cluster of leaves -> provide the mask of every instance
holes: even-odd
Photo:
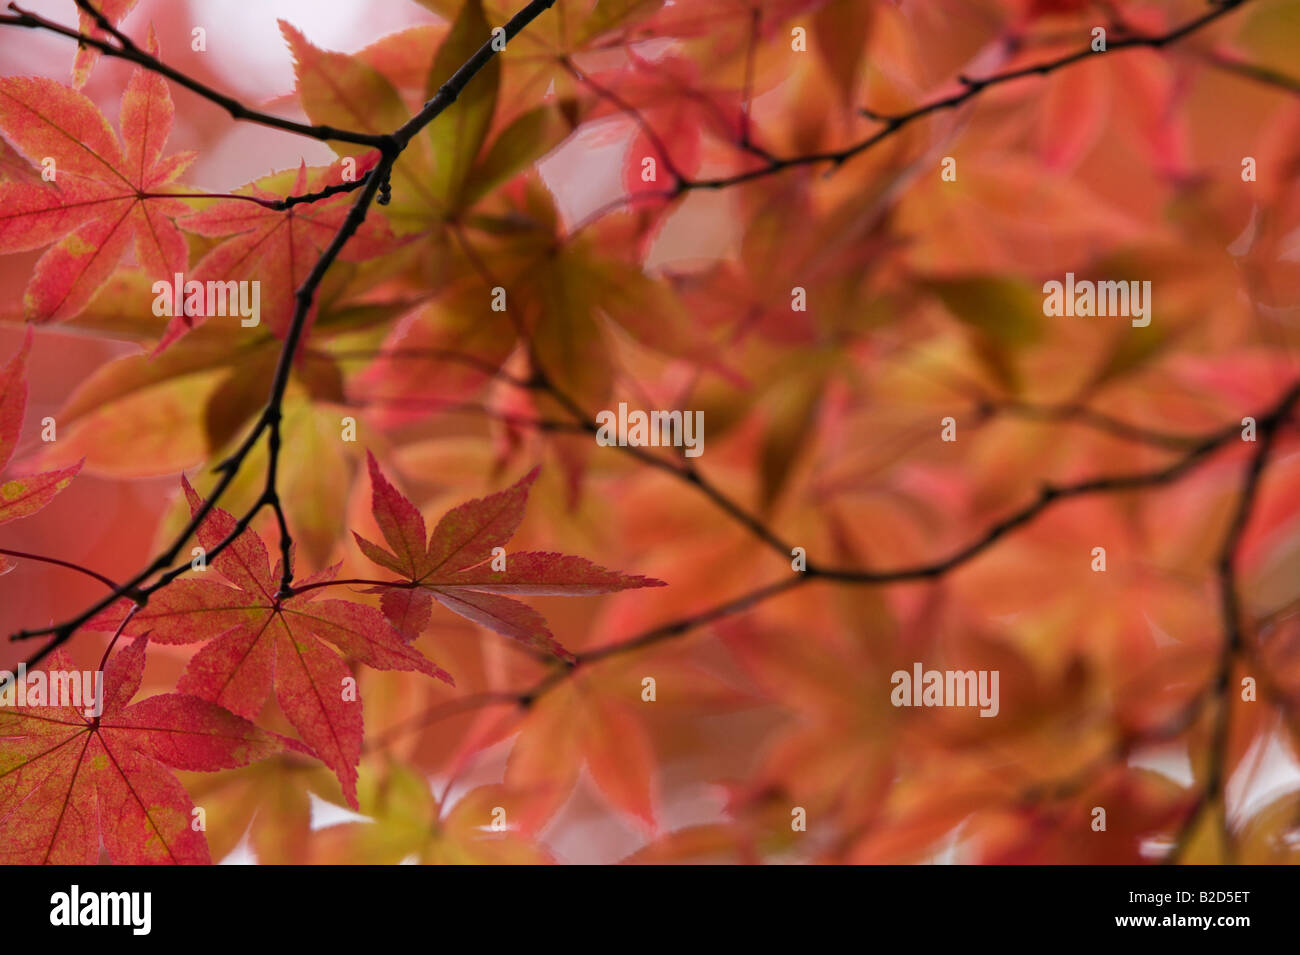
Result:
[[[324,50],[281,22],[307,122],[357,133],[330,164],[283,169],[214,197],[182,183],[193,153],[168,153],[175,85],[136,61],[114,129],[81,91],[99,51],[80,46],[71,87],[50,79],[0,76],[0,253],[42,250],[12,318],[136,344],[74,388],[36,475],[0,484],[0,522],[37,511],[78,471],[121,479],[187,473],[157,532],[163,546],[191,523],[209,563],[146,594],[122,593],[79,626],[74,649],[110,633],[104,715],[0,707],[0,860],[75,861],[207,861],[248,839],[262,862],[539,861],[554,858],[912,861],[953,846],[975,861],[1144,861],[1169,842],[1191,859],[1293,860],[1296,795],[1227,812],[1224,779],[1250,791],[1273,744],[1297,757],[1297,432],[1288,403],[1266,431],[1272,455],[1239,537],[1229,526],[1254,447],[1235,440],[1238,420],[1267,413],[1296,381],[1300,104],[1257,73],[1287,70],[1300,25],[1284,0],[1237,1],[1174,44],[1128,47],[985,88],[977,78],[1026,69],[1085,48],[1102,8],[1078,1],[952,0],[906,5],[858,0],[558,0],[483,65],[447,108],[392,156],[366,143],[404,127],[517,10],[516,0],[418,0],[437,17],[350,53]],[[590,436],[593,414],[616,404],[702,410],[709,431],[703,465],[653,449],[599,448]],[[1045,318],[1037,286],[1062,273],[1153,281],[1154,321]],[[1000,717],[890,705],[891,674],[915,663],[1001,673]],[[263,322],[151,314],[153,281],[259,281]],[[1105,12],[1112,38],[1169,33],[1205,12],[1192,2]],[[242,451],[291,333],[302,332],[274,418],[280,449]],[[12,457],[23,415],[25,344],[0,377],[0,466]],[[1220,573],[1226,532],[1246,638],[1224,674]],[[565,833],[594,830],[584,774],[623,824],[598,848],[575,847]],[[329,250],[374,171],[387,170],[382,195],[334,258]],[[177,691],[128,705],[142,684],[146,645],[160,667],[181,666]],[[1172,467],[1169,477],[1070,497],[1041,489]],[[309,793],[360,810],[368,819],[313,832]],[[1190,780],[1142,768],[1170,743],[1190,754]],[[1204,689],[1267,672],[1268,689],[1255,704]],[[654,576],[627,575],[545,549],[557,542]],[[136,0],[97,4],[115,30]],[[195,802],[207,812],[207,841],[189,827]],[[270,470],[276,512],[256,514]],[[893,587],[871,574],[922,567]],[[83,8],[81,33],[113,40]],[[1105,574],[1088,567],[1096,545],[1110,554]],[[791,548],[804,549],[810,572],[791,571]],[[341,441],[339,420],[353,420],[362,440]],[[955,417],[958,441],[939,440],[944,417]],[[151,27],[140,50],[162,56]]]
[[[503,492],[463,504],[443,516],[428,539],[420,512],[387,481],[371,457],[375,517],[393,554],[357,535],[356,541],[371,560],[408,578],[371,587],[382,594],[381,610],[352,600],[321,599],[321,589],[335,581],[338,565],[306,578],[287,594],[279,592],[280,567],[271,568],[266,547],[259,534],[238,529],[235,518],[219,507],[208,508],[183,477],[183,489],[193,515],[202,518],[196,537],[215,556],[211,565],[228,583],[202,579],[176,580],[144,604],[124,599],[87,623],[85,629],[135,637],[128,648],[107,659],[101,715],[91,718],[56,700],[0,708],[0,733],[7,745],[0,770],[5,862],[77,862],[97,859],[100,840],[114,862],[207,862],[207,844],[190,824],[194,806],[165,766],[193,770],[227,769],[276,753],[284,741],[295,751],[318,758],[337,775],[345,800],[355,808],[363,734],[361,703],[352,666],[422,673],[455,684],[450,676],[409,645],[430,623],[432,601],[525,645],[572,661],[535,610],[499,594],[589,595],[663,584],[659,580],[621,575],[578,557],[528,551],[508,556],[509,570],[492,570],[485,563],[510,540],[522,519],[533,472]],[[127,706],[143,681],[146,644],[206,644],[191,660],[174,693]],[[273,690],[281,712],[302,738],[287,741],[254,726]],[[16,517],[37,510],[57,489],[49,475],[40,475],[50,488],[43,501],[15,480]],[[70,658],[58,649],[46,667],[50,673],[71,670]]]

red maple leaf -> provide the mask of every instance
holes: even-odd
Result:
[[[407,582],[380,588],[383,609],[398,630],[411,636],[429,622],[433,599],[459,615],[523,644],[571,660],[575,658],[552,636],[543,617],[531,607],[499,595],[595,595],[636,588],[666,586],[662,580],[608,570],[580,557],[540,552],[504,553],[503,546],[513,536],[523,517],[530,485],[539,473],[536,468],[506,490],[456,506],[441,518],[426,542],[426,527],[419,510],[386,479],[372,455],[368,455],[372,492],[372,510],[391,552],[353,533],[360,548],[370,560],[406,578]]]
[[[322,641],[332,643],[347,656],[377,669],[415,671],[453,682],[446,673],[401,639],[377,609],[350,601],[321,599],[321,589],[310,589],[284,598],[279,595],[280,564],[272,570],[265,544],[258,534],[246,530],[212,560],[212,565],[232,586],[210,580],[182,579],[157,592],[126,626],[125,633],[149,633],[155,642],[173,644],[208,642],[191,660],[178,685],[180,689],[219,704],[244,717],[256,718],[273,690],[281,710],[318,757],[338,775],[348,801],[356,806],[355,783],[363,736],[361,698],[345,660]],[[213,507],[196,532],[201,545],[211,552],[234,531],[237,522],[227,511]],[[115,630],[132,606],[122,600],[86,625],[90,629]],[[182,482],[193,515],[204,503],[187,481]],[[306,585],[324,582],[334,577],[335,568],[301,582]]]
[[[309,168],[303,162],[292,179],[282,172],[236,189],[233,194],[244,198],[227,198],[180,220],[183,229],[206,237],[225,238],[198,261],[189,279],[200,282],[233,280],[259,283],[260,317],[276,335],[284,336],[296,306],[296,292],[342,226],[355,197],[345,193],[278,211],[249,198],[271,203],[290,195],[313,193],[345,183],[343,163]],[[362,223],[340,253],[340,260],[354,262],[374,257],[392,249],[397,242],[383,220],[373,217]],[[174,316],[158,348],[165,347],[198,323],[193,315]],[[375,151],[357,159],[351,173],[357,180],[376,164],[380,155]],[[315,314],[316,303],[312,304],[309,319]]]
[[[24,182],[0,183],[0,254],[49,247],[36,264],[23,299],[29,321],[65,320],[79,313],[107,281],[132,243],[137,262],[152,277],[170,277],[186,267],[189,248],[173,220],[191,210],[182,200],[166,197],[176,177],[193,161],[194,152],[162,156],[175,111],[165,79],[138,67],[132,74],[122,97],[120,122],[125,148],[94,103],[82,93],[49,79],[34,77],[0,77],[0,130],[29,161],[53,172],[54,181],[38,185]],[[156,53],[157,45],[151,31],[148,49]]]
[[[0,864],[88,864],[98,861],[101,842],[114,863],[127,864],[211,862],[205,836],[193,826],[194,803],[169,769],[208,771],[239,767],[280,751],[283,741],[211,702],[183,693],[156,695],[128,706],[142,683],[147,637],[140,637],[110,660],[103,670],[103,698],[88,706],[55,705],[47,688],[40,705],[12,705],[19,700],[17,685],[7,689],[0,711]],[[45,675],[72,671],[70,659],[59,649],[51,655]],[[28,692],[35,692],[30,673]],[[99,716],[86,714],[103,707]]]
[[[82,467],[79,463],[69,467],[32,475],[11,478],[0,483],[0,524],[33,514],[45,506],[69,483]],[[20,437],[27,396],[25,363],[31,342],[30,330],[20,349],[0,371],[0,475],[4,471],[15,450]],[[13,566],[0,556],[0,573],[8,572]]]

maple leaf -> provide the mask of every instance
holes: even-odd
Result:
[[[78,464],[37,474],[11,478],[0,483],[0,525],[33,514],[45,507],[60,491],[66,488],[82,466]],[[20,436],[27,395],[25,364],[32,337],[29,330],[20,349],[0,371],[0,475],[4,471],[14,452]],[[0,556],[0,574],[11,567]]]
[[[667,586],[662,580],[610,571],[581,557],[539,552],[524,552],[507,555],[499,550],[514,534],[522,520],[530,487],[539,471],[535,468],[509,488],[484,498],[468,501],[445,513],[426,540],[425,522],[418,509],[386,479],[373,455],[368,453],[374,517],[390,549],[386,550],[353,532],[359,547],[370,560],[408,579],[409,585],[397,591],[394,584],[380,590],[385,591],[384,611],[400,630],[427,620],[433,599],[455,613],[525,645],[572,661],[575,657],[554,638],[541,615],[528,605],[500,596],[504,594],[539,595],[596,595],[637,588]],[[496,569],[500,560],[506,569]]]
[[[514,736],[503,777],[507,786],[527,797],[527,810],[517,809],[515,815],[524,831],[540,829],[567,802],[584,769],[607,803],[648,836],[657,830],[661,783],[657,750],[661,727],[646,717],[644,676],[653,672],[656,685],[655,699],[679,715],[692,710],[714,713],[730,712],[752,707],[758,698],[720,679],[684,653],[658,651],[648,658],[644,655],[605,659],[593,666],[586,666],[521,710],[517,723],[501,724],[498,731],[475,740],[475,746],[486,747]]]
[[[380,135],[399,127],[409,119],[409,112],[392,86],[379,70],[364,63],[359,57],[321,49],[310,43],[301,32],[281,18],[277,23],[293,56],[298,95],[309,118],[314,122]],[[369,147],[358,144],[336,143],[335,148],[340,154],[353,155],[367,152]]]
[[[341,193],[324,200],[296,205],[280,212],[244,198],[223,199],[180,220],[179,225],[186,230],[206,237],[225,238],[197,262],[188,281],[244,281],[258,284],[260,317],[276,335],[284,337],[295,309],[295,293],[341,227],[354,198]],[[276,202],[288,195],[301,195],[345,182],[343,165],[309,168],[302,162],[296,172],[282,172],[235,189],[234,195]],[[352,262],[371,258],[391,249],[395,241],[383,221],[372,217],[362,224],[343,249],[339,259]],[[173,316],[158,347],[162,349],[202,322],[201,317],[184,314]],[[379,154],[373,152],[356,162],[357,179],[376,163]],[[307,317],[312,320],[318,306],[314,302]]]
[[[535,822],[540,823],[560,808],[574,788],[583,765],[607,800],[647,833],[655,831],[658,779],[655,749],[648,730],[619,686],[613,692],[596,679],[574,679],[554,689],[526,713],[507,763],[506,783],[534,796]]]
[[[207,817],[209,846],[215,858],[224,858],[244,843],[255,852],[258,862],[263,865],[304,864],[321,861],[312,836],[312,794],[337,802],[338,781],[324,764],[308,762],[294,752],[286,752],[243,768],[214,775],[196,775],[182,778],[193,798],[204,807]]]
[[[0,863],[90,864],[98,860],[101,841],[114,863],[210,863],[206,839],[191,826],[194,805],[170,769],[210,771],[239,767],[281,750],[282,740],[207,700],[183,693],[157,695],[128,706],[142,683],[148,637],[140,637],[110,659],[103,672],[102,713],[96,717],[73,705],[4,705],[0,714]],[[46,673],[71,670],[71,661],[60,649],[50,656]],[[17,686],[6,693],[18,700]]]
[[[55,181],[38,185],[22,182],[0,183],[0,254],[49,247],[37,263],[26,289],[24,304],[28,320],[44,322],[69,318],[81,312],[108,279],[132,244],[138,264],[152,276],[170,276],[185,269],[189,250],[173,219],[190,211],[183,201],[166,196],[177,176],[194,160],[193,151],[162,156],[175,111],[165,79],[140,67],[132,72],[121,101],[122,144],[94,103],[80,92],[40,77],[0,77],[0,130],[34,165],[53,159]],[[156,53],[157,45],[151,31],[149,49]]]
[[[79,43],[73,65],[73,87],[79,89],[87,82],[91,72],[101,57],[99,49]],[[136,5],[139,0],[97,0],[96,5],[107,21],[116,27]],[[83,9],[78,8],[78,28],[81,33],[103,39],[108,35],[97,27],[95,18]]]
[[[502,806],[518,806],[520,794],[501,785],[478,786],[449,804],[433,797],[427,777],[392,762],[379,773],[365,772],[361,778],[361,810],[368,819],[330,827],[319,834],[326,861],[349,859],[376,865],[392,865],[408,859],[419,865],[542,865],[555,860],[520,830],[512,816],[507,818],[504,830],[493,826]]]
[[[330,827],[319,835],[325,850],[339,859],[349,859],[370,864],[395,864],[407,858],[419,864],[448,865],[479,864],[547,864],[554,860],[508,818],[505,829],[497,831],[490,825],[502,806],[517,804],[517,794],[498,784],[480,786],[458,797],[452,806],[435,799],[427,778],[396,763],[385,767],[382,775],[366,772],[360,784],[362,812],[369,819]]]
[[[360,757],[363,731],[360,691],[349,690],[353,674],[343,659],[323,642],[333,643],[343,654],[376,669],[415,671],[453,683],[450,676],[401,639],[377,609],[351,601],[320,599],[320,588],[281,597],[279,591],[280,566],[271,569],[265,544],[257,533],[245,531],[213,559],[212,565],[232,586],[209,580],[177,580],[151,597],[147,606],[135,613],[125,628],[127,633],[149,632],[154,642],[170,644],[207,643],[191,660],[178,685],[184,691],[212,701],[250,719],[259,715],[273,688],[280,709],[319,758],[337,774],[349,802],[355,805],[356,767]],[[237,522],[228,512],[214,506],[196,532],[201,545],[210,551],[233,533]],[[87,623],[89,629],[115,630],[131,608],[124,600]],[[205,503],[187,481],[182,482],[192,515]],[[329,581],[337,567],[302,581],[304,585]]]

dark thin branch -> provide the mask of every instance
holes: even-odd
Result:
[[[585,73],[578,69],[568,57],[563,57],[561,62],[568,72],[577,80],[587,86],[600,97],[610,102],[621,112],[631,117],[655,150],[659,153],[660,159],[668,171],[678,183],[688,181],[674,161],[664,142],[652,125],[645,118],[639,110],[629,104],[616,93],[593,80]]]
[[[33,666],[72,636],[75,631],[97,614],[123,597],[142,605],[154,593],[191,568],[187,562],[168,570],[184,545],[203,523],[231,483],[263,433],[272,432],[267,489],[254,505],[237,521],[233,532],[207,553],[207,559],[215,558],[245,531],[262,508],[275,501],[275,463],[278,459],[280,406],[287,383],[295,347],[305,325],[305,316],[325,270],[360,224],[377,189],[377,180],[372,180],[350,211],[335,239],[322,255],[297,293],[297,304],[273,379],[267,406],[239,448],[215,469],[221,477],[202,505],[169,547],[146,568],[114,592],[75,617],[56,625],[20,631],[10,637],[13,642],[49,635],[53,638],[27,661],[28,667]],[[160,572],[161,577],[146,587],[145,582]],[[383,159],[380,165],[385,166],[391,160]]]
[[[511,704],[525,708],[584,666],[674,637],[683,635],[710,623],[742,611],[780,593],[796,589],[807,582],[803,577],[791,577],[781,581],[760,587],[701,612],[654,627],[624,641],[577,655],[577,663],[558,665],[531,687],[520,691],[505,691],[474,694],[441,703],[384,732],[375,742],[376,747],[409,732],[425,728],[443,718],[483,705]]]
[[[93,578],[106,586],[111,590],[117,590],[119,585],[110,578],[97,572],[72,562],[56,558],[29,553],[10,549],[0,548],[0,555],[50,564],[63,567]]]
[[[807,569],[795,580],[803,581],[821,579],[857,584],[880,585],[937,578],[972,560],[1006,535],[1029,523],[1059,502],[1083,496],[1143,489],[1172,483],[1188,473],[1229,442],[1239,437],[1239,429],[1233,427],[1207,437],[1174,463],[1163,468],[1126,475],[1094,478],[1063,485],[1044,484],[1034,501],[990,526],[976,539],[945,557],[915,566],[879,571],[824,568],[809,562]],[[1272,434],[1300,400],[1300,382],[1296,382],[1268,412],[1257,417],[1261,435],[1267,428],[1270,444]],[[652,636],[644,634],[600,651],[598,659],[620,651],[614,647],[634,648],[682,631],[683,621],[668,628],[671,632]],[[793,586],[788,583],[777,589],[760,588],[747,598],[744,607]],[[716,618],[723,605],[703,614],[706,622]]]
[[[0,25],[44,30],[76,40],[79,44],[96,49],[106,56],[128,61],[167,78],[226,110],[233,119],[247,121],[324,141],[339,141],[371,146],[389,155],[396,155],[395,145],[390,137],[358,132],[325,125],[300,123],[255,110],[164,63],[142,49],[117,29],[87,0],[77,0],[78,7],[92,15],[103,30],[111,35],[118,45],[51,21],[11,3],[8,8],[14,11],[14,15],[0,15]]]
[[[980,402],[979,414],[1006,414],[1029,420],[1073,422],[1091,427],[1101,432],[1129,441],[1169,450],[1184,450],[1195,446],[1203,440],[1203,436],[1157,430],[1133,424],[1080,404],[1038,405],[1016,400]]]
[[[594,649],[577,655],[579,666],[590,664],[677,637],[750,608],[773,597],[800,587],[811,578],[804,576],[792,576],[776,582],[762,586],[700,612],[652,628],[625,640]]]
[[[1185,454],[1170,465],[1153,470],[1124,475],[1104,476],[1064,485],[1043,484],[1036,499],[991,526],[975,540],[942,559],[912,567],[880,571],[822,566],[809,561],[805,575],[852,583],[883,584],[938,577],[978,555],[1010,532],[1030,522],[1056,502],[1082,496],[1142,489],[1175,481],[1240,435],[1240,428],[1235,424],[1201,437],[1178,436],[1179,446],[1186,448]],[[792,548],[763,522],[728,497],[692,467],[680,467],[641,448],[630,445],[619,449],[694,485],[722,509],[783,557],[790,557]],[[582,412],[580,408],[543,377],[540,387],[549,392],[592,433],[599,429]],[[1299,381],[1282,398],[1276,407],[1256,419],[1271,420],[1280,413],[1283,417],[1300,395]],[[1098,416],[1114,427],[1124,423]]]
[[[749,512],[706,478],[683,457],[683,463],[680,467],[668,459],[629,443],[616,445],[617,449],[646,464],[677,477],[695,487],[753,535],[776,552],[788,558],[793,548],[756,516]],[[540,389],[551,396],[587,432],[594,435],[600,430],[593,417],[589,415],[568,395],[559,388],[538,366],[537,373]]]
[[[467,84],[497,52],[490,38],[447,80],[417,114],[392,135],[400,148],[405,148],[412,138],[455,101]],[[505,45],[543,12],[551,8],[556,0],[532,0],[503,26]]]
[[[350,210],[342,225],[295,294],[296,306],[276,368],[268,403],[262,417],[268,433],[268,464],[266,485],[261,502],[274,508],[281,531],[280,544],[282,565],[281,594],[289,592],[292,577],[291,555],[292,542],[277,491],[277,476],[282,439],[281,430],[283,396],[287,387],[294,357],[306,327],[306,318],[325,273],[341,252],[343,247],[360,227],[382,183],[386,181],[396,157],[385,156],[376,168]]]
[[[1003,410],[1031,418],[1075,420],[1106,433],[1170,450],[1184,450],[1185,456],[1166,467],[1144,473],[1098,478],[1061,487],[1044,484],[1036,500],[989,528],[980,538],[940,562],[904,570],[875,572],[861,569],[822,567],[810,562],[806,574],[850,582],[887,583],[938,576],[983,551],[1006,534],[1034,518],[1055,500],[1112,491],[1130,490],[1174,480],[1240,434],[1239,425],[1228,425],[1207,435],[1178,434],[1143,428],[1080,405],[1040,406],[1011,401],[983,406],[981,412]],[[636,445],[615,445],[619,451],[696,487],[706,497],[777,554],[789,559],[793,547],[758,517],[728,496],[684,458],[680,465]],[[549,431],[582,430],[594,435],[600,430],[593,419],[538,366],[531,380],[501,376],[516,387],[540,391],[551,396],[573,419],[573,426],[566,428],[561,422],[521,419],[510,422]],[[478,365],[470,356],[434,349],[435,357]],[[415,348],[407,357],[414,359],[425,357],[425,350]],[[1261,417],[1270,418],[1273,410]],[[391,354],[384,350],[373,354]]]
[[[1229,527],[1219,554],[1217,572],[1224,635],[1214,686],[1217,709],[1208,756],[1208,767],[1205,785],[1181,827],[1167,861],[1173,863],[1179,862],[1186,852],[1192,835],[1205,812],[1212,806],[1216,807],[1227,861],[1231,862],[1235,851],[1235,841],[1227,816],[1226,794],[1227,750],[1230,733],[1233,697],[1231,683],[1232,671],[1244,648],[1243,627],[1237,576],[1237,564],[1241,544],[1257,502],[1262,476],[1274,444],[1276,433],[1295,405],[1300,395],[1294,388],[1288,398],[1275,411],[1258,420],[1257,447],[1249,461]]]
[[[339,194],[351,192],[364,187],[368,181],[372,171],[367,171],[363,176],[353,181],[334,184],[315,192],[288,196],[283,199],[271,200],[249,195],[233,193],[215,193],[145,192],[139,194],[139,198],[238,200],[252,203],[272,211],[285,211],[299,204],[314,203]]]
[[[340,131],[327,127],[307,127],[254,112],[182,75],[139,50],[84,0],[78,0],[120,44],[120,48],[87,36],[86,41],[107,54],[134,61],[230,108],[233,116],[321,138],[355,142],[380,148],[382,157],[365,182],[342,225],[295,294],[295,307],[276,367],[265,408],[239,448],[215,469],[221,476],[207,498],[166,551],[141,572],[85,611],[59,624],[12,634],[10,640],[17,641],[48,635],[52,638],[25,662],[33,667],[97,614],[124,597],[144,606],[150,595],[191,569],[189,562],[167,569],[221,498],[264,433],[268,442],[267,480],[262,494],[250,509],[238,519],[232,532],[207,553],[210,560],[231,545],[265,506],[275,511],[281,530],[282,596],[291,592],[292,570],[290,557],[292,544],[276,487],[281,446],[281,408],[293,361],[305,332],[307,316],[324,275],[364,220],[372,202],[389,176],[394,161],[413,137],[446,109],[479,70],[497,53],[490,37],[419,112],[391,136],[337,135]],[[554,4],[554,0],[531,0],[504,28],[508,39]],[[20,11],[16,25],[49,29],[76,38],[83,35]],[[0,23],[15,23],[15,17],[0,17]],[[156,574],[162,574],[150,585],[145,583]]]
[[[1265,66],[1242,60],[1220,51],[1210,51],[1201,56],[1205,61],[1217,68],[1275,88],[1288,93],[1300,95],[1300,79]]]
[[[398,348],[329,353],[337,357],[442,360],[466,365],[521,389],[538,391],[551,395],[573,419],[572,423],[498,415],[487,409],[462,405],[432,405],[442,411],[479,410],[513,424],[550,432],[583,431],[594,435],[600,430],[590,416],[552,383],[540,368],[528,379],[509,374],[496,365],[471,355],[446,349]],[[1121,438],[1170,450],[1187,450],[1205,442],[1205,435],[1178,434],[1141,427],[1081,405],[1039,406],[1017,401],[995,402],[982,399],[977,410],[982,415],[1003,412],[1032,419],[1071,420]],[[763,522],[702,475],[687,458],[680,465],[635,445],[615,445],[616,449],[694,486],[717,506],[777,553],[789,557],[792,547]],[[1235,425],[1215,431],[1214,438],[1235,433]],[[371,400],[401,404],[406,400],[395,398]]]
[[[338,194],[351,192],[365,187],[374,173],[373,168],[354,181],[333,184],[315,192],[287,197],[281,200],[270,201],[267,207],[275,211],[285,211],[297,205],[307,203],[314,203]]]
[[[665,161],[677,180],[671,195],[676,196],[692,190],[715,190],[756,180],[791,168],[826,163],[835,168],[872,148],[918,120],[935,113],[960,107],[992,88],[1024,78],[1042,77],[1092,57],[1109,55],[1139,48],[1162,49],[1205,28],[1252,0],[1223,0],[1212,5],[1211,10],[1164,33],[1156,35],[1131,35],[1109,40],[1106,52],[1094,52],[1090,45],[1052,60],[984,77],[958,76],[962,91],[942,97],[903,113],[885,114],[866,108],[859,110],[865,117],[881,124],[883,128],[848,147],[791,157],[773,157],[749,170],[726,176],[704,179],[692,179],[680,175],[671,169],[670,160]],[[612,102],[618,101],[607,92],[597,89],[588,78],[579,77]],[[636,118],[635,110],[626,110]]]
[[[622,640],[577,655],[577,662],[553,671],[535,685],[514,695],[520,706],[526,706],[573,674],[590,665],[684,635],[819,579],[847,584],[880,585],[937,578],[978,556],[1007,534],[1029,523],[1058,502],[1087,495],[1127,491],[1166,485],[1179,480],[1240,435],[1236,426],[1205,437],[1172,465],[1159,469],[1114,477],[1102,477],[1059,486],[1045,485],[1034,502],[989,527],[975,540],[946,557],[924,564],[886,571],[858,571],[815,568],[810,562],[807,570],[777,582],[762,586],[699,612],[662,624]],[[1256,416],[1263,454],[1257,453],[1253,458],[1243,499],[1253,501],[1271,438],[1300,403],[1300,381],[1295,382],[1269,410]],[[1159,732],[1179,732],[1188,727],[1210,697],[1222,690],[1223,676],[1196,695],[1175,721]],[[1231,551],[1235,553],[1241,530],[1230,533]],[[1243,527],[1247,517],[1240,510],[1233,528]],[[1238,616],[1234,587],[1231,613],[1234,621]],[[1240,634],[1239,624],[1233,624],[1235,634]],[[1151,737],[1145,733],[1137,742]]]

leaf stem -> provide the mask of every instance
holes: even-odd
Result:
[[[35,561],[63,567],[93,578],[106,586],[111,590],[116,590],[120,587],[115,581],[108,577],[95,571],[67,560],[24,552],[0,547],[0,554],[21,559]]]

